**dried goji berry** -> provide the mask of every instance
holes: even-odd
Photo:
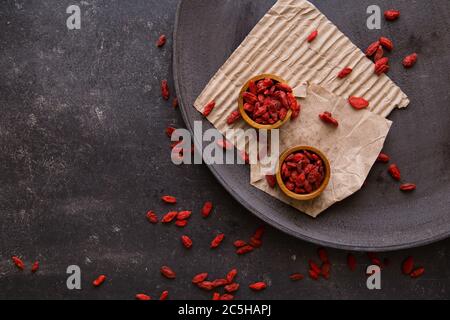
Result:
[[[233,293],[239,290],[240,285],[236,283],[232,283],[232,284],[227,285],[224,287],[225,291],[229,293]]]
[[[377,41],[373,43],[367,48],[366,52],[366,56],[370,57],[374,55],[378,49],[380,45],[380,43],[381,42]]]
[[[383,153],[380,153],[380,154],[377,159],[377,162],[384,163],[389,163],[390,159],[390,158],[387,154]]]
[[[182,243],[185,248],[190,249],[192,247],[193,243],[192,239],[189,237],[185,235],[184,234],[181,238]]]
[[[318,35],[318,30],[313,31],[309,36],[308,35],[307,41],[310,42],[314,41],[317,37]]]
[[[237,275],[238,274],[238,270],[236,269],[232,269],[226,276],[226,281],[227,279],[228,283],[232,283]]]
[[[313,270],[309,270],[309,277],[314,280],[318,280],[319,278],[319,276],[320,274]]]
[[[386,49],[390,51],[392,51],[394,49],[394,45],[392,41],[388,38],[384,37],[380,37],[379,41],[381,45],[382,46]]]
[[[347,259],[347,264],[349,268],[351,271],[355,271],[356,270],[357,262],[355,256],[351,254],[348,254]]]
[[[17,256],[13,256],[12,259],[13,262],[18,269],[23,270],[24,270],[25,266],[24,262],[18,257]]]
[[[234,124],[237,121],[241,118],[241,115],[239,111],[234,111],[228,116],[227,120],[227,124],[230,125]]]
[[[314,261],[310,260],[309,259],[309,263],[310,269],[314,271],[315,273],[320,274],[321,272],[321,268],[319,268],[319,267]]]
[[[376,62],[383,58],[384,56],[384,51],[382,46],[380,45],[376,52],[374,56],[374,61]]]
[[[135,295],[136,300],[145,301],[149,301],[153,299],[149,296],[145,294],[136,294],[136,297]]]
[[[399,168],[396,164],[392,164],[389,168],[389,170],[388,170],[390,174],[395,180],[400,181],[401,179],[401,173]]]
[[[220,300],[225,301],[229,301],[234,300],[234,296],[229,294],[223,294],[220,298]]]
[[[409,275],[413,272],[414,268],[414,261],[413,257],[409,257],[403,262],[402,267],[402,271],[404,275]]]
[[[176,278],[176,274],[171,268],[167,266],[162,266],[160,270],[162,275],[168,279],[174,279]]]
[[[164,100],[169,100],[170,96],[170,91],[169,87],[168,82],[167,80],[163,80],[161,83],[161,93]]]
[[[165,35],[161,35],[158,40],[156,44],[158,48],[159,47],[163,47],[166,44],[167,38]]]
[[[250,283],[249,288],[255,291],[261,291],[267,288],[267,284],[264,282],[258,282],[256,283],[251,284]]]
[[[172,107],[174,108],[178,108],[179,104],[179,102],[178,98],[174,98],[172,101]]]
[[[182,211],[177,214],[177,220],[186,220],[190,218],[192,214],[192,212],[190,211]]]
[[[351,106],[356,109],[359,110],[367,108],[369,106],[369,102],[363,98],[359,97],[352,96],[348,100]]]
[[[179,212],[174,211],[172,212],[170,212],[163,216],[162,220],[160,221],[164,224],[167,224],[172,222],[177,217],[178,213]]]
[[[250,246],[251,245],[247,245],[245,246],[240,248],[235,252],[239,255],[244,255],[253,251],[254,251],[254,247]]]
[[[176,226],[180,228],[183,228],[187,226],[188,225],[188,221],[186,220],[177,220],[175,223]]]
[[[329,262],[328,254],[325,248],[319,248],[317,251],[319,257],[321,261],[322,262],[324,263]]]
[[[100,275],[98,278],[93,281],[93,285],[94,287],[98,287],[102,285],[106,280],[106,276],[104,275]]]
[[[225,235],[223,234],[218,234],[212,241],[210,246],[213,250],[214,249],[220,246],[220,245],[224,239]]]
[[[169,295],[169,291],[166,291],[162,292],[159,299],[160,301],[164,301],[168,299]]]
[[[330,277],[331,264],[329,262],[325,262],[321,267],[321,274],[325,279],[329,279]]]
[[[299,281],[304,279],[304,275],[303,275],[299,273],[295,273],[291,275],[290,278],[293,281]]]
[[[410,274],[411,278],[416,279],[422,277],[425,272],[425,268],[419,268],[415,270]]]
[[[241,248],[247,245],[248,245],[248,243],[242,240],[237,240],[232,244],[237,248]]]
[[[403,183],[400,187],[400,190],[406,192],[408,192],[415,191],[417,188],[416,184],[408,183],[404,184]]]
[[[213,207],[213,203],[208,201],[207,203],[206,201],[202,209],[201,213],[203,218],[205,218],[209,217],[212,211]]]
[[[375,64],[375,73],[378,75],[380,75],[387,72],[389,69],[389,64],[388,66],[389,59],[386,57],[379,59]]]
[[[160,199],[166,203],[171,204],[176,204],[177,202],[177,201],[176,197],[170,196],[164,196]]]
[[[393,21],[396,20],[400,17],[400,11],[392,9],[384,12],[385,19],[389,21]]]
[[[208,291],[210,291],[214,289],[215,288],[213,283],[209,281],[204,281],[197,284],[197,286],[201,289]]]
[[[254,237],[251,237],[250,242],[249,240],[249,245],[253,246],[254,248],[258,248],[262,246],[262,242],[261,240]]]
[[[260,240],[263,236],[265,232],[265,227],[263,226],[259,227],[258,227],[255,232],[253,236],[253,238]]]
[[[339,75],[338,73],[338,78],[342,79],[346,77],[350,74],[352,73],[353,69],[349,67],[347,67],[340,71]]]
[[[203,111],[203,115],[204,117],[208,117],[214,109],[216,105],[215,101],[213,101],[209,102],[204,108]]]
[[[35,273],[39,270],[40,266],[39,262],[37,261],[33,263],[31,270],[32,273]]]
[[[217,279],[213,281],[213,286],[216,288],[226,286],[229,282],[225,279]]]
[[[158,216],[152,211],[148,211],[146,215],[147,218],[149,222],[153,224],[157,224],[159,222],[158,220]]]
[[[212,300],[215,301],[219,301],[221,296],[220,293],[215,292],[213,295]]]
[[[266,175],[266,180],[270,188],[274,189],[276,187],[277,183],[276,177],[273,175]]]
[[[408,56],[404,58],[403,62],[402,62],[404,67],[406,68],[410,68],[414,66],[417,61],[418,56],[417,53],[412,53],[414,54],[408,55]]]
[[[321,114],[320,113],[319,117],[322,121],[328,124],[330,124],[336,127],[340,126],[339,125],[338,121],[334,118],[330,112],[325,112]]]
[[[202,273],[197,275],[192,279],[192,283],[194,284],[197,284],[202,282],[206,280],[208,277],[208,273]]]

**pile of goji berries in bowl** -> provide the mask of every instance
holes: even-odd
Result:
[[[293,93],[293,89],[281,78],[277,76],[269,74],[264,74],[252,78],[244,85],[239,95],[239,110],[242,117],[251,127],[258,129],[267,129],[265,130],[277,129],[284,125],[287,121],[297,118],[300,112],[300,107]]]
[[[298,146],[289,149],[281,155],[276,176],[278,185],[283,192],[292,199],[304,201],[315,199],[321,195],[328,185],[331,177],[331,168],[330,163],[326,156],[319,150],[313,147],[305,146]]]

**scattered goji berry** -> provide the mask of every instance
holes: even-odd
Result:
[[[322,273],[321,272],[321,268],[319,268],[319,267],[314,261],[310,260],[309,261],[309,265],[311,270],[318,274]]]
[[[266,180],[270,188],[274,189],[276,187],[277,183],[276,177],[273,175],[266,175]]]
[[[13,262],[18,269],[23,270],[24,270],[25,266],[24,262],[18,257],[17,256],[13,256],[12,259]]]
[[[384,57],[375,62],[375,71],[373,72],[379,76],[384,73],[388,72],[390,67],[389,67],[388,63],[389,59],[386,57]]]
[[[162,266],[160,270],[162,275],[168,279],[174,279],[176,278],[176,274],[171,268],[167,266]]]
[[[351,106],[356,109],[359,110],[367,108],[369,106],[369,102],[363,98],[359,97],[352,96],[348,100]]]
[[[182,211],[177,214],[177,220],[186,220],[190,218],[192,214],[192,212],[190,211]]]
[[[250,246],[251,245],[247,245],[245,246],[240,248],[235,252],[239,255],[244,255],[253,251],[254,251],[254,247]]]
[[[380,37],[379,41],[382,46],[386,49],[390,51],[392,51],[394,49],[394,45],[392,41],[388,38],[384,37]]]
[[[190,249],[192,247],[193,243],[192,239],[189,237],[185,235],[184,234],[181,238],[181,241],[184,247],[188,249]]]
[[[307,41],[310,42],[314,41],[316,39],[318,35],[318,31],[316,30],[314,31],[308,36]]]
[[[251,284],[250,283],[249,288],[255,291],[261,291],[267,288],[267,286],[265,282],[258,282],[256,283]]]
[[[392,9],[384,12],[385,19],[389,21],[393,21],[397,20],[400,16],[400,11]]]
[[[162,220],[160,221],[164,224],[166,224],[170,223],[177,217],[178,213],[179,212],[174,211],[172,212],[170,212],[163,216]]]
[[[163,80],[161,83],[161,93],[164,100],[169,100],[170,96],[170,91],[169,87],[168,82],[167,80]]]
[[[402,267],[402,271],[404,275],[409,275],[413,272],[414,268],[414,261],[413,257],[409,257],[403,262]]]
[[[254,237],[252,237],[249,242],[249,246],[250,245],[255,248],[258,248],[262,246],[262,242],[261,240]]]
[[[347,67],[345,68],[339,72],[338,77],[338,78],[342,79],[346,77],[352,73],[353,69],[349,67]]]
[[[187,226],[188,225],[188,221],[186,220],[177,220],[175,223],[176,226],[180,228],[183,228]]]
[[[159,47],[163,47],[166,44],[167,38],[165,35],[161,35],[158,40],[156,44],[158,48]]]
[[[260,240],[261,240],[265,232],[265,228],[266,227],[262,226],[258,228],[257,229],[254,234],[253,237],[254,238]]]
[[[208,277],[208,273],[202,273],[197,275],[192,279],[192,283],[194,284],[197,284],[205,281]]]
[[[320,113],[319,117],[322,121],[328,124],[330,124],[336,127],[340,126],[339,125],[338,121],[334,118],[330,112],[325,112],[321,114]]]
[[[210,247],[213,249],[218,248],[223,241],[225,236],[224,234],[218,234],[212,241]]]
[[[370,57],[374,55],[378,49],[380,45],[380,43],[381,42],[377,41],[373,43],[367,48],[366,52],[366,56]]]
[[[228,116],[227,120],[227,124],[230,125],[234,124],[237,121],[241,118],[241,115],[239,111],[234,111]]]
[[[425,272],[425,268],[419,268],[415,270],[410,274],[411,278],[416,279],[422,277]]]
[[[234,300],[234,296],[229,294],[223,294],[220,298],[220,300],[225,301],[229,301]]]
[[[327,251],[325,248],[319,248],[317,251],[319,257],[321,261],[321,262],[325,263],[329,262],[329,259]]]
[[[39,270],[40,266],[39,262],[37,261],[33,263],[31,270],[32,273],[35,273]]]
[[[416,64],[418,56],[417,53],[412,53],[414,54],[408,55],[408,56],[404,58],[403,62],[402,62],[404,67],[406,68],[410,68],[414,66]]]
[[[376,52],[374,56],[374,61],[376,62],[383,58],[384,56],[384,51],[382,46],[380,45]]]
[[[312,279],[317,281],[319,278],[319,276],[320,274],[313,270],[309,270],[309,277]]]
[[[98,287],[102,285],[106,280],[106,276],[104,275],[100,275],[98,278],[93,281],[93,285],[94,287]]]
[[[147,218],[149,222],[153,224],[157,224],[159,222],[158,220],[158,216],[152,211],[148,211],[146,215]]]
[[[389,168],[389,170],[388,170],[390,174],[395,180],[400,181],[401,179],[401,173],[399,168],[396,164],[392,164]]]
[[[214,289],[215,288],[213,282],[208,281],[204,281],[197,284],[197,286],[201,289],[208,291],[210,291]]]
[[[215,292],[213,295],[212,300],[215,301],[219,301],[221,296],[220,293]]]
[[[168,204],[176,204],[177,202],[177,201],[176,197],[170,196],[163,196],[162,199],[162,201]]]
[[[145,294],[136,294],[136,297],[135,295],[136,300],[145,301],[149,301],[153,299],[149,296]]]
[[[228,283],[232,283],[237,275],[238,274],[238,270],[236,269],[232,269],[226,276],[226,281],[227,279]]]
[[[160,296],[159,300],[162,301],[164,301],[168,299],[169,295],[169,291],[164,291]]]
[[[201,213],[203,218],[208,218],[210,215],[212,211],[213,207],[213,203],[209,201],[207,203],[206,201],[202,209]]]
[[[321,273],[320,273],[325,279],[329,279],[330,277],[331,264],[329,262],[325,262],[321,267]]]
[[[224,288],[227,293],[233,293],[239,290],[240,285],[236,283],[231,283],[233,284],[226,285]]]
[[[403,183],[400,187],[400,190],[404,192],[408,192],[415,191],[417,188],[416,184],[408,183],[404,184]]]
[[[225,286],[229,283],[228,280],[224,279],[217,279],[212,282],[215,289],[216,288]]]
[[[295,273],[291,275],[290,278],[293,281],[300,281],[304,279],[304,275],[303,275],[299,273]]]
[[[179,102],[178,98],[174,98],[172,101],[172,106],[174,109],[178,108],[179,104]]]
[[[377,162],[384,163],[389,163],[390,159],[390,158],[387,154],[383,153],[380,153],[380,154],[377,159]]]
[[[216,105],[215,101],[212,101],[210,102],[204,107],[203,112],[204,113],[202,113],[204,117],[208,117],[214,109]]]
[[[242,240],[236,240],[233,244],[237,249],[238,247],[238,249],[243,247],[247,245],[248,245],[248,243]]]

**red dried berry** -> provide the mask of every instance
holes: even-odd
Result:
[[[351,255],[353,254],[348,254],[347,259],[347,264],[349,268],[351,271],[355,271],[356,270],[357,262],[355,256]]]
[[[170,196],[164,196],[160,199],[162,199],[162,201],[168,204],[176,204],[177,202],[177,201],[176,197]]]
[[[188,225],[188,221],[186,220],[177,220],[175,223],[176,226],[180,228],[183,228],[187,226]]]
[[[238,249],[243,247],[249,244],[246,244],[248,243],[242,240],[236,240],[233,244],[237,249],[238,247]]]
[[[251,245],[247,245],[245,246],[240,248],[235,252],[239,255],[244,255],[249,253],[253,251],[254,251],[254,247],[250,246]]]
[[[135,295],[136,300],[145,301],[149,301],[153,299],[149,296],[145,294],[136,294],[136,297]]]
[[[193,243],[192,239],[189,237],[185,235],[184,234],[181,238],[181,241],[184,247],[188,249],[190,249],[192,247]]]
[[[159,47],[163,47],[166,43],[167,41],[167,37],[165,35],[161,35],[158,40],[156,44],[158,48]]]
[[[352,73],[353,69],[349,67],[347,67],[340,71],[339,75],[338,73],[338,78],[342,79],[346,77]]]
[[[217,292],[213,294],[212,300],[215,301],[219,301],[221,296],[219,292],[218,294]]]
[[[37,261],[33,263],[31,270],[32,273],[35,273],[39,270],[40,266],[39,262]]]
[[[203,218],[208,218],[210,215],[212,211],[213,207],[213,203],[211,202],[205,202],[205,203],[202,209],[201,213]]]
[[[322,121],[328,124],[330,124],[336,127],[340,126],[339,125],[338,121],[334,118],[330,112],[325,112],[321,114],[320,113],[319,117]]]
[[[158,220],[158,216],[152,211],[148,211],[150,212],[147,212],[146,216],[148,221],[153,224],[157,224],[159,222]]]
[[[214,288],[222,287],[227,285],[229,282],[225,279],[217,279],[213,281],[213,284]]]
[[[317,251],[319,257],[321,261],[321,262],[325,263],[329,262],[328,254],[325,248],[319,248]]]
[[[266,180],[270,188],[274,189],[276,187],[277,183],[276,177],[273,175],[267,175],[266,178]]]
[[[236,283],[231,283],[233,284],[226,285],[224,288],[227,293],[233,293],[239,290],[240,285]]]
[[[170,212],[163,216],[162,220],[160,221],[164,224],[167,224],[172,222],[177,217],[178,213],[179,212],[174,211],[172,212]]]
[[[238,274],[238,270],[237,269],[233,269],[227,274],[226,279],[229,282],[227,283],[232,283],[237,275]]]
[[[192,279],[192,283],[194,284],[197,284],[205,281],[208,277],[208,273],[202,273],[197,275]]]
[[[169,100],[170,96],[170,91],[169,87],[168,82],[167,80],[163,80],[161,83],[161,93],[164,100]]]
[[[320,274],[313,270],[309,270],[309,277],[312,279],[317,281],[319,278],[319,276]]]
[[[224,239],[225,235],[224,234],[220,234],[216,236],[212,241],[210,246],[212,250],[213,249],[218,248]]]
[[[174,279],[176,278],[176,274],[171,268],[167,266],[162,266],[160,270],[161,274],[168,279]]]
[[[250,240],[249,245],[250,245],[255,248],[258,248],[262,246],[262,242],[261,240],[254,237],[253,236]]]
[[[172,107],[174,108],[178,108],[179,104],[179,102],[178,98],[174,98],[172,102]]]
[[[384,37],[381,37],[379,40],[380,44],[386,49],[390,51],[392,51],[394,49],[394,45],[392,41],[388,38]]]
[[[400,190],[404,192],[411,192],[416,190],[417,188],[416,184],[410,183],[405,183],[407,184],[403,184],[400,186]]]
[[[255,232],[253,236],[253,238],[260,240],[263,236],[265,232],[265,228],[266,227],[262,226],[258,228]]]
[[[98,278],[93,281],[93,285],[94,287],[98,287],[102,285],[106,280],[106,276],[104,275],[100,275]]]
[[[234,111],[228,116],[227,120],[227,124],[230,125],[234,124],[237,121],[241,118],[241,115],[239,111]]]
[[[414,279],[415,279],[419,278],[424,275],[425,272],[425,268],[419,268],[415,270],[410,274],[410,277]]]
[[[12,259],[13,262],[18,269],[23,270],[25,269],[25,265],[23,261],[18,257],[17,256],[13,256]]]
[[[203,111],[203,115],[204,117],[208,117],[214,109],[216,105],[215,101],[213,101],[209,102],[204,108]]]
[[[392,9],[384,12],[385,19],[389,21],[393,21],[397,20],[400,16],[400,11]]]
[[[299,273],[295,273],[291,275],[290,278],[293,281],[300,281],[304,279],[304,275],[303,275]]]
[[[182,211],[180,212],[179,212],[177,216],[177,220],[186,220],[190,218],[192,214],[192,212],[190,211]]]
[[[319,268],[319,267],[314,261],[310,260],[309,263],[310,269],[316,273],[319,274],[321,273],[321,268]]]
[[[376,62],[383,58],[384,56],[384,51],[382,46],[380,45],[376,52],[374,56],[374,61]]]
[[[363,98],[353,96],[349,98],[348,101],[352,107],[358,110],[361,110],[366,108],[369,106],[369,102]]]
[[[234,296],[229,294],[225,294],[221,296],[220,299],[222,301],[230,301],[234,300]]]
[[[210,291],[214,289],[215,288],[213,282],[208,281],[204,281],[197,284],[197,286],[201,289],[208,291]]]
[[[160,296],[159,300],[162,301],[164,301],[168,299],[169,295],[169,291],[164,291]]]
[[[321,274],[325,279],[329,279],[330,278],[331,264],[327,262],[325,262],[321,267]]]
[[[416,64],[418,56],[416,53],[414,53],[404,58],[403,62],[402,62],[404,67],[406,68],[410,68],[414,66]]]
[[[388,170],[390,174],[395,180],[400,181],[401,179],[401,173],[399,168],[396,164],[392,164],[389,168],[389,170]]]
[[[370,57],[374,55],[378,49],[380,45],[380,43],[381,42],[377,41],[373,43],[367,48],[366,52],[366,56]]]
[[[307,41],[311,43],[313,41],[317,38],[318,34],[318,31],[316,30],[314,31],[308,36]]]
[[[384,163],[389,163],[390,159],[390,158],[387,154],[381,153],[380,154],[377,159],[377,162]]]
[[[409,257],[403,262],[402,267],[402,271],[404,275],[409,275],[413,272],[414,268],[414,261],[413,257]]]
[[[258,282],[256,283],[250,284],[249,287],[251,289],[254,291],[261,291],[267,288],[267,286],[265,282]]]

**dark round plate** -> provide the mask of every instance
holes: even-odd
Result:
[[[418,189],[415,193],[405,194],[399,191],[399,185],[388,176],[386,165],[375,165],[363,190],[331,208],[315,220],[304,215],[249,185],[249,168],[242,166],[210,166],[211,170],[221,184],[247,209],[271,225],[295,237],[322,245],[338,248],[362,251],[387,251],[424,245],[448,237],[450,233],[450,118],[449,97],[450,35],[445,14],[450,11],[450,3],[446,0],[437,0],[432,3],[404,1],[395,2],[402,13],[401,19],[393,23],[382,22],[382,30],[368,30],[366,26],[366,10],[371,1],[350,0],[321,0],[312,2],[362,49],[383,34],[394,39],[396,49],[390,54],[391,66],[390,76],[410,97],[411,103],[408,109],[394,111],[390,118],[394,123],[385,148],[402,170],[404,181],[418,183]],[[174,38],[174,69],[176,86],[184,119],[188,128],[192,130],[193,122],[203,118],[193,107],[194,101],[211,78],[275,1],[269,0],[183,0],[179,7]],[[402,58],[413,52],[419,52],[419,62],[413,69],[405,70],[401,65]],[[389,7],[389,1],[378,1],[383,10]],[[212,127],[207,121],[203,121],[205,130]]]

